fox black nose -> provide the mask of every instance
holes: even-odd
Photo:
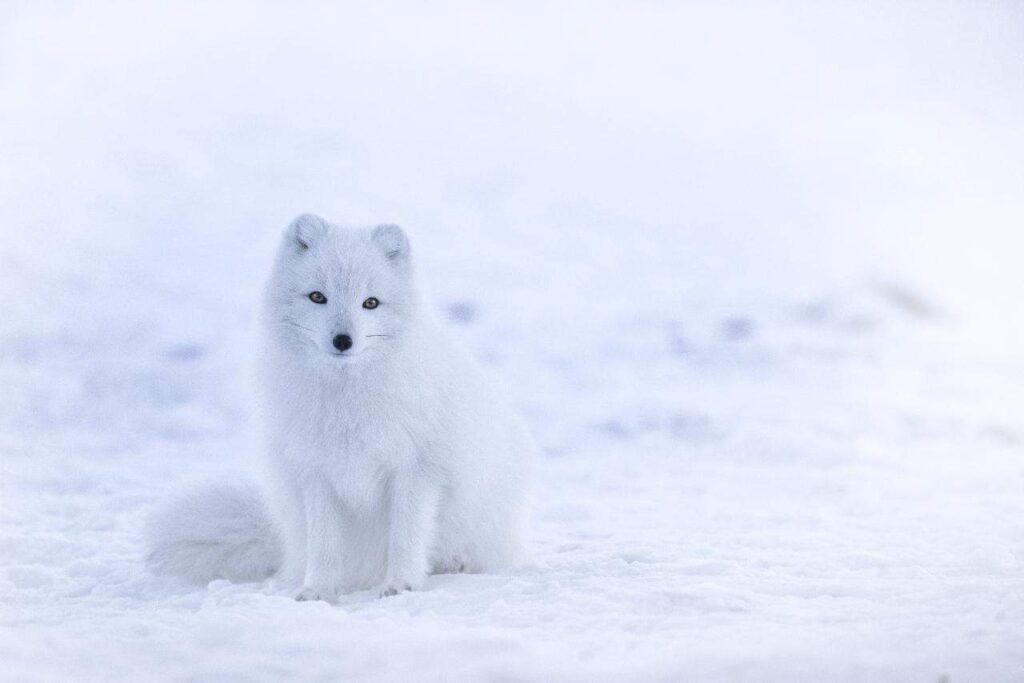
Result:
[[[353,344],[352,339],[349,335],[338,334],[333,339],[333,346],[340,351],[343,352],[352,347]]]

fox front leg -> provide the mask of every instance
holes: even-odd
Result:
[[[436,519],[440,495],[440,486],[424,476],[422,472],[403,472],[396,475],[393,481],[389,513],[387,563],[386,578],[379,591],[381,597],[396,595],[402,592],[421,588],[427,576],[429,559],[428,555],[436,528]]]
[[[325,481],[311,482],[304,492],[303,509],[306,525],[306,565],[303,586],[296,598],[300,601],[321,600],[333,603],[337,601],[341,568],[341,511],[335,493]]]

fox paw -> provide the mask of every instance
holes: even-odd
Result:
[[[317,588],[304,586],[295,597],[296,601],[322,601],[334,604],[337,600],[337,591],[325,588]]]
[[[385,597],[394,596],[404,592],[412,590],[412,586],[407,582],[400,580],[388,581],[379,588],[379,597],[383,598]]]
[[[446,560],[436,562],[432,570],[433,574],[456,574],[466,572],[466,563],[457,557],[453,557]]]

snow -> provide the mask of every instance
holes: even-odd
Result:
[[[1024,676],[1024,319],[1020,309],[1024,171],[1024,15],[1018,4],[753,3],[572,3],[555,6],[349,6],[115,3],[6,4],[0,13],[0,676],[6,680],[372,680],[1013,681]],[[426,590],[385,599],[354,593],[337,606],[296,602],[274,583],[188,587],[145,572],[140,531],[147,514],[177,489],[245,472],[258,448],[249,404],[253,311],[276,238],[289,219],[304,210],[351,222],[398,222],[410,230],[426,291],[529,422],[545,454],[538,476],[530,562],[501,574],[433,577]]]

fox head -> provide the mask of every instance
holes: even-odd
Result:
[[[266,321],[273,339],[299,354],[310,354],[323,362],[346,364],[384,355],[399,344],[417,309],[409,243],[402,229],[394,225],[381,225],[369,228],[350,228],[328,223],[318,216],[307,214],[297,217],[285,230],[266,294]]]

